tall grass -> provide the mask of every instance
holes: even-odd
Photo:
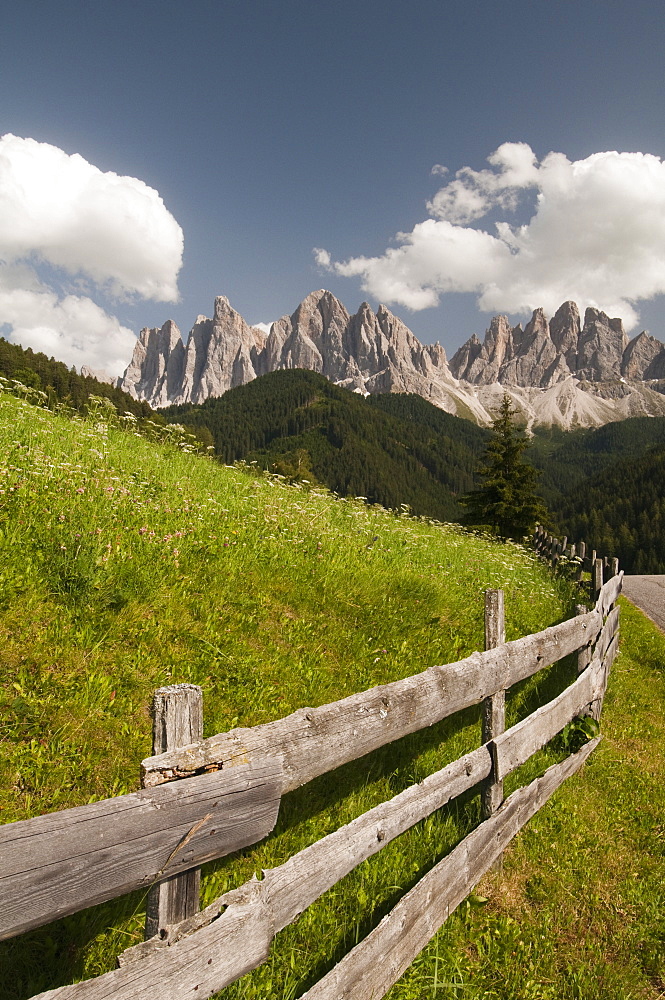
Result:
[[[0,756],[0,820],[7,822],[136,789],[139,760],[150,753],[148,708],[154,687],[185,680],[203,685],[205,735],[240,725],[253,725],[457,658],[483,646],[483,589],[502,586],[506,594],[508,639],[544,628],[570,614],[574,595],[523,549],[463,533],[459,528],[397,515],[315,489],[296,487],[145,440],[130,428],[93,414],[88,420],[66,418],[0,393],[0,635],[2,654]],[[268,963],[224,992],[224,997],[296,997],[379,919],[396,898],[478,821],[478,798],[469,795],[407,833],[352,873],[279,936]],[[478,711],[472,710],[369,756],[284,797],[276,832],[262,844],[205,868],[204,902],[286,857],[479,744]],[[112,968],[116,953],[141,938],[143,898],[138,893],[65,919],[0,946],[4,996],[16,998]],[[518,691],[508,706],[513,720],[527,710],[534,686]],[[413,996],[406,979],[394,996]],[[552,672],[543,684],[563,684]],[[440,969],[436,955],[427,969]]]

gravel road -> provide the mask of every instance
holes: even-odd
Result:
[[[644,612],[661,630],[665,632],[665,575],[634,575],[624,576],[622,592],[627,598]]]

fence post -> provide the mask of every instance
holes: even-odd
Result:
[[[203,736],[203,697],[201,687],[191,684],[176,684],[157,689],[154,694],[152,707],[153,727],[153,754],[159,754],[194,742]],[[146,940],[158,935],[161,928],[189,917],[198,911],[200,892],[200,868],[195,868],[153,885],[149,891],[147,901],[145,931]]]
[[[503,590],[495,590],[487,589],[485,593],[485,650],[492,649],[505,643],[505,618]],[[483,700],[482,709],[482,742],[487,743],[505,731],[505,691],[500,691]],[[482,815],[484,819],[489,818],[499,807],[503,798],[503,782],[491,774],[482,787]]]
[[[585,569],[586,553],[586,543],[583,541],[581,541],[578,546],[578,553],[580,560],[579,567],[577,575],[577,581],[581,583],[583,581],[583,577]]]
[[[594,604],[598,599],[599,595],[603,585],[603,572],[604,568],[603,563],[603,559],[599,558],[594,559],[592,574],[592,593]]]

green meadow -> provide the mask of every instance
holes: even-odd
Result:
[[[483,592],[488,586],[505,590],[508,640],[568,618],[579,596],[567,580],[555,577],[526,550],[424,519],[268,477],[249,468],[231,467],[138,433],[135,422],[91,403],[87,417],[55,413],[0,392],[0,822],[10,822],[137,789],[140,760],[151,752],[149,704],[155,687],[186,680],[203,686],[205,734],[264,722],[465,656],[483,644]],[[622,652],[616,662],[601,727],[605,738],[586,769],[564,786],[510,847],[501,873],[489,874],[388,995],[393,998],[443,997],[506,1000],[653,998],[665,996],[663,770],[665,638],[624,602]],[[408,888],[479,821],[479,796],[469,795],[425,820],[354,871],[277,937],[269,962],[222,992],[225,998],[297,998],[375,925]],[[277,828],[265,842],[204,868],[203,903],[272,866],[480,743],[479,713],[476,708],[385,748],[283,797]],[[138,892],[0,944],[0,995],[15,1000],[112,969],[118,952],[141,939],[145,900]],[[511,692],[507,708],[511,724],[571,682],[575,664],[562,663]],[[569,752],[559,739],[513,776],[509,791]]]

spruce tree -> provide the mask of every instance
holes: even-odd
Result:
[[[548,514],[543,501],[534,491],[538,474],[535,469],[520,457],[529,442],[517,429],[514,422],[516,411],[512,408],[510,397],[505,393],[499,412],[492,425],[493,434],[488,444],[479,474],[483,482],[477,489],[468,493],[461,500],[468,511],[463,521],[471,526],[488,528],[500,536],[506,538],[520,539],[534,529],[537,523],[547,520]]]

